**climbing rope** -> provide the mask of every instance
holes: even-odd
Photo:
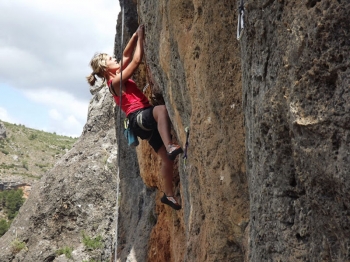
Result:
[[[120,49],[121,61],[120,82],[120,89],[119,94],[120,101],[119,99],[120,104],[118,113],[119,123],[119,130],[117,138],[118,151],[117,170],[117,187],[116,208],[116,214],[115,221],[116,219],[115,236],[115,243],[114,258],[114,262],[117,262],[117,258],[118,238],[118,227],[119,205],[119,192],[120,176],[121,152],[120,154],[121,142],[122,126],[121,112],[122,98],[122,82],[123,60],[123,46],[124,24],[124,0],[121,0],[120,3],[122,16],[121,35]]]
[[[237,40],[240,40],[243,33],[244,25],[244,5],[243,0],[240,0],[240,5],[238,9],[239,12],[238,17],[237,34]]]

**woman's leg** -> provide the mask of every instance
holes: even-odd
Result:
[[[158,130],[161,137],[164,145],[159,148],[157,152],[161,159],[161,168],[160,172],[163,179],[163,188],[165,195],[161,198],[161,202],[165,204],[170,206],[176,210],[181,209],[181,205],[177,201],[174,196],[173,187],[173,171],[174,161],[173,161],[176,156],[182,149],[178,146],[171,145],[170,124],[170,120],[165,106],[156,106],[153,110],[153,115],[157,123]]]
[[[168,115],[168,112],[165,106],[166,105],[158,105],[153,108],[153,116],[157,123],[157,127],[160,135],[164,144],[166,147],[171,144],[172,144],[171,140],[170,129],[170,119]]]
[[[157,154],[161,157],[161,168],[160,172],[163,179],[163,187],[164,193],[168,196],[172,196],[174,195],[173,190],[173,166],[174,162],[168,158],[167,153],[167,152],[164,146],[163,146],[158,150]]]
[[[165,105],[158,105],[160,106],[155,106],[153,109],[153,116],[157,123],[157,128],[162,139],[163,143],[166,148],[167,153],[169,158],[173,161],[177,155],[183,152],[182,148],[178,145],[172,144],[170,129],[170,119],[166,108]]]

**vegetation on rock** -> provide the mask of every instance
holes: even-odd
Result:
[[[11,243],[11,249],[13,254],[16,254],[20,252],[21,250],[26,249],[27,249],[26,243],[17,239],[16,239],[12,242]]]
[[[26,127],[24,125],[20,125],[2,122],[6,128],[7,137],[3,139],[0,139],[0,183],[10,177],[16,176],[30,181],[34,181],[38,179],[52,167],[62,155],[63,155],[71,148],[78,138],[63,136]]]
[[[88,250],[94,250],[103,247],[102,238],[100,235],[94,238],[92,238],[87,235],[83,232],[82,237],[83,235],[83,243]]]
[[[58,255],[62,255],[63,254],[69,259],[73,258],[72,257],[72,254],[73,248],[69,247],[64,247],[62,248],[58,250],[57,250],[56,254]]]

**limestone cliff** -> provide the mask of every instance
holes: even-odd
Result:
[[[339,0],[275,1],[245,1],[245,29],[240,43],[235,38],[238,2],[224,0],[214,4],[209,1],[176,0],[175,1],[125,1],[125,42],[142,22],[146,30],[145,62],[134,77],[141,88],[147,83],[145,64],[150,68],[150,77],[154,82],[153,92],[161,97],[168,109],[172,121],[174,139],[184,146],[186,139],[185,126],[190,128],[187,165],[179,156],[174,171],[174,185],[184,207],[178,212],[160,203],[162,184],[159,177],[159,162],[156,155],[144,140],[136,149],[128,148],[122,138],[119,145],[121,154],[118,229],[118,258],[122,261],[199,261],[350,261],[349,220],[349,146],[349,42],[348,31],[350,3]],[[92,259],[109,262],[114,256],[116,188],[119,119],[108,91],[103,88],[93,90],[88,119],[81,137],[72,150],[66,154],[36,187],[8,232],[0,240],[0,261],[67,261],[64,255],[57,256],[54,252],[65,245],[73,248],[73,257],[77,262]],[[90,251],[82,242],[82,231],[92,237],[103,236],[103,247]],[[10,244],[15,238],[26,243],[27,248],[15,253]],[[120,55],[120,35],[116,34],[116,55]],[[119,34],[122,19],[119,15],[117,30]]]
[[[149,261],[243,261],[245,252],[244,236],[249,218],[249,203],[245,164],[243,117],[239,42],[235,39],[236,5],[229,1],[221,1],[213,6],[209,1],[139,1],[137,5],[140,23],[146,26],[146,45],[145,50],[148,65],[164,99],[172,120],[175,136],[181,144],[185,144],[185,126],[190,128],[187,166],[185,166],[180,156],[178,166],[179,180],[178,189],[182,199],[183,209],[179,212],[175,212],[166,207],[160,205],[156,207],[158,215],[157,223],[152,230],[148,253]],[[145,164],[140,164],[141,175],[147,182],[149,174],[157,174],[157,170]],[[147,154],[139,152],[143,162]]]

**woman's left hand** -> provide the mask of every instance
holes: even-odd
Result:
[[[136,33],[139,37],[143,37],[144,35],[144,25],[140,25],[137,30]]]

